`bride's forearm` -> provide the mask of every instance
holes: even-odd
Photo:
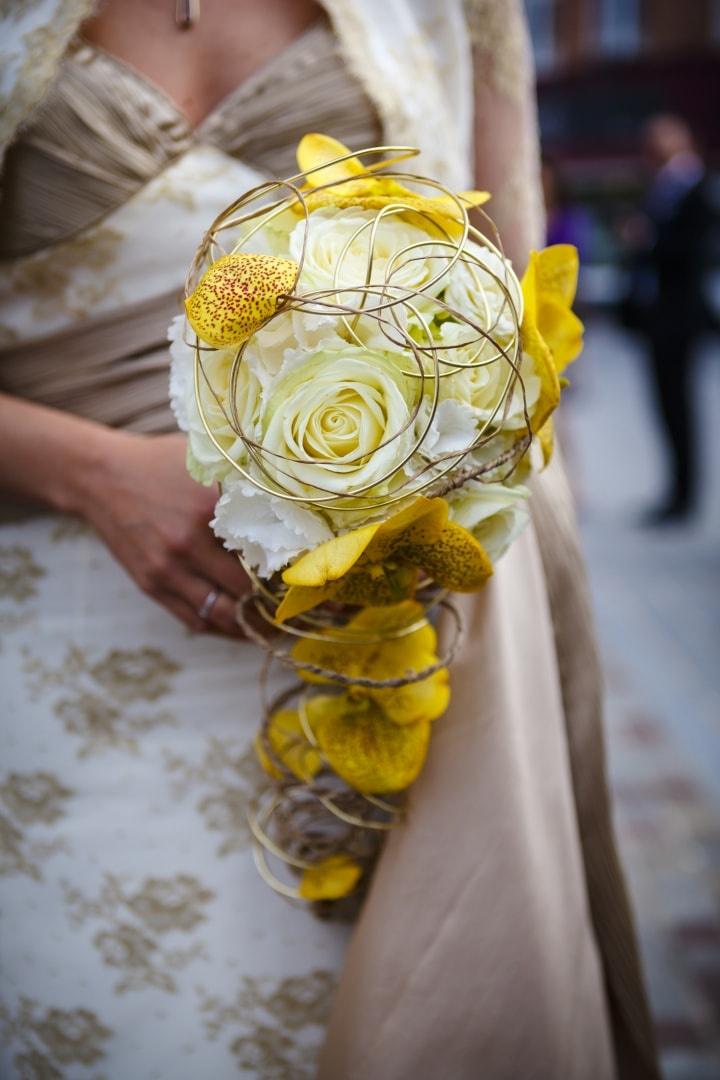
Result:
[[[0,393],[0,489],[5,495],[42,504],[60,511],[83,514],[111,450],[112,441],[118,433],[97,423],[50,408]]]

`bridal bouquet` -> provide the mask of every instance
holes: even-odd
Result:
[[[582,325],[571,310],[577,279],[577,252],[565,245],[534,252],[520,282],[482,205],[489,196],[480,192],[452,193],[437,182],[395,168],[415,151],[384,146],[354,153],[327,136],[306,135],[298,147],[299,176],[260,184],[226,209],[207,231],[188,275],[185,310],[171,325],[171,395],[179,426],[188,433],[188,471],[201,483],[221,485],[213,529],[244,564],[254,587],[237,612],[244,631],[266,653],[261,678],[264,703],[255,745],[268,785],[249,814],[258,868],[275,890],[311,901],[336,901],[358,889],[377,854],[381,837],[403,814],[403,794],[423,768],[433,725],[450,703],[450,667],[463,627],[450,594],[479,590],[528,518],[526,479],[552,452],[551,416],[559,401],[564,367],[581,351]],[[280,665],[291,680],[271,694],[269,671]],[[472,208],[483,217],[483,231],[469,224]]]

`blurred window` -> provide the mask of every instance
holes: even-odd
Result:
[[[554,0],[526,0],[526,7],[528,20],[533,46],[536,66],[539,72],[546,71],[552,67],[555,59],[555,5]]]
[[[600,9],[599,44],[601,52],[611,55],[626,55],[638,52],[641,44],[641,31],[640,0],[601,0]]]

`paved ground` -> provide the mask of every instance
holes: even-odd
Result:
[[[709,346],[698,357],[696,388],[706,470],[702,513],[691,526],[646,531],[637,524],[641,511],[662,495],[663,449],[654,424],[641,354],[633,338],[601,319],[589,323],[586,353],[574,372],[565,410],[565,446],[578,497],[607,679],[609,755],[620,844],[635,904],[665,1072],[668,1080],[707,1080],[720,1078],[720,603],[720,342]]]

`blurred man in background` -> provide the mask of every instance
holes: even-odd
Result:
[[[710,327],[713,321],[704,290],[714,216],[705,166],[687,122],[675,115],[658,115],[650,119],[643,133],[644,149],[653,173],[640,214],[628,224],[627,236],[632,248],[631,286],[625,312],[627,324],[647,335],[650,348],[651,369],[659,415],[671,454],[672,470],[666,500],[646,516],[647,524],[659,524],[684,519],[694,510],[697,501],[698,473],[692,387],[692,363],[698,340]]]

